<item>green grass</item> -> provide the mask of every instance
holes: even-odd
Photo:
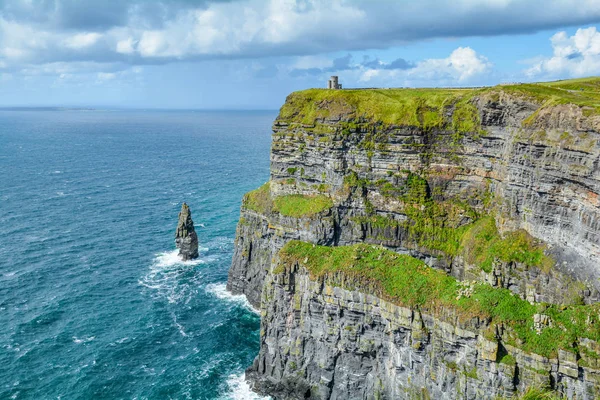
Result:
[[[547,82],[539,83],[542,85],[550,87],[558,88],[566,90],[570,90],[583,92],[600,93],[600,77],[586,77],[584,78],[580,78]]]
[[[242,201],[243,206],[246,208],[265,215],[270,213],[272,209],[272,201],[270,191],[270,184],[267,182],[259,188],[246,194]]]
[[[315,215],[333,206],[333,201],[328,197],[324,195],[305,195],[295,194],[272,197],[270,190],[270,184],[268,182],[259,188],[246,194],[243,199],[243,207],[267,216],[270,212],[277,212],[283,215],[297,218]]]
[[[286,244],[279,254],[284,264],[307,259],[302,264],[306,266],[314,278],[338,272],[344,272],[346,278],[360,286],[365,286],[374,290],[388,299],[410,307],[421,306],[439,301],[448,300],[455,295],[455,280],[445,274],[428,267],[421,261],[406,255],[399,255],[381,248],[363,244],[351,246],[330,247],[322,246],[314,246],[309,243],[293,241]]]
[[[309,89],[303,91],[291,93],[280,111],[279,120],[284,121],[291,121],[307,124],[314,124],[317,120],[329,117],[335,117],[346,116],[353,120],[362,118],[372,121],[376,121],[389,125],[401,125],[418,126],[426,129],[444,127],[446,123],[444,116],[445,110],[455,107],[459,111],[453,125],[458,129],[472,129],[478,117],[468,101],[478,92],[471,89],[390,89],[344,90],[340,91],[317,89]]]
[[[502,325],[506,332],[503,338],[504,342],[530,352],[550,357],[555,357],[559,348],[577,352],[577,341],[581,336],[600,341],[600,304],[580,306],[532,305],[506,289],[495,288],[483,283],[473,283],[471,295],[459,295],[465,284],[439,270],[428,267],[423,261],[376,246],[363,244],[335,247],[320,246],[298,241],[290,241],[280,252],[280,262],[274,273],[282,273],[285,267],[297,263],[307,268],[312,279],[327,278],[328,283],[351,290],[357,290],[375,295],[401,306],[415,308],[439,317],[447,316],[453,312],[464,322],[476,316],[481,320],[489,320],[492,325]],[[542,312],[550,317],[553,326],[546,328],[538,335],[533,328],[533,315]]]
[[[515,366],[516,364],[516,360],[512,355],[508,354],[505,354],[499,361],[499,362],[510,366]]]
[[[332,207],[334,202],[328,197],[324,195],[306,195],[294,194],[290,195],[279,196],[274,199],[273,206],[273,210],[285,216],[300,217],[312,216]]]
[[[515,397],[511,397],[510,400],[562,400],[567,399],[559,393],[548,389],[538,388],[528,388],[526,392]],[[498,400],[505,400],[505,398],[498,398]]]
[[[364,188],[376,187],[384,197],[394,198],[402,201],[404,205],[402,210],[409,220],[402,223],[385,217],[374,215],[374,209],[364,217],[354,217],[355,222],[368,223],[377,228],[402,226],[408,234],[409,239],[419,246],[439,251],[451,258],[461,254],[471,264],[480,266],[485,272],[491,272],[493,262],[497,259],[506,262],[518,262],[530,267],[538,267],[546,272],[552,268],[554,260],[544,254],[545,246],[523,230],[506,232],[502,236],[496,226],[494,217],[477,211],[466,202],[456,199],[438,200],[434,199],[426,179],[409,171],[403,181],[398,187],[383,179],[375,182],[359,178],[355,171],[345,175],[344,184],[349,188]],[[485,208],[489,208],[489,193],[487,191],[478,195]],[[465,215],[474,221],[465,225],[458,225]]]
[[[432,198],[427,181],[417,174],[409,173],[405,182],[405,193],[399,197],[404,202],[404,212],[409,219],[405,224],[409,237],[420,246],[440,251],[450,256],[455,256],[459,253],[461,240],[466,228],[456,226],[457,216],[462,214],[475,216],[474,212],[468,205],[453,201],[436,201]]]
[[[494,218],[489,216],[479,219],[465,230],[461,243],[462,254],[469,263],[479,266],[488,273],[492,271],[492,264],[495,259],[499,259],[505,262],[519,262],[529,266],[536,266],[547,272],[553,266],[553,260],[544,254],[545,246],[523,230],[508,232],[502,237],[498,231]]]
[[[341,132],[346,135],[353,129],[361,128],[359,121],[401,126],[416,126],[425,130],[440,128],[451,130],[460,135],[470,132],[477,134],[480,130],[479,114],[473,100],[478,97],[486,97],[499,100],[501,93],[516,97],[525,98],[546,107],[562,104],[573,104],[585,108],[587,114],[600,115],[600,78],[589,78],[533,84],[503,85],[492,87],[469,89],[381,89],[343,90],[309,89],[290,94],[280,111],[278,119],[283,122],[316,125],[325,118],[340,118],[347,121]],[[451,112],[450,120],[446,117],[447,112]]]

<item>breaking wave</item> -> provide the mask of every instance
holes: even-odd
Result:
[[[229,387],[230,392],[221,398],[221,400],[268,400],[272,398],[268,397],[264,397],[257,394],[253,392],[248,384],[245,379],[245,374],[243,373],[238,375],[230,375],[227,381],[228,389]]]
[[[205,287],[206,292],[222,300],[236,304],[241,306],[256,314],[260,314],[260,311],[253,307],[248,301],[244,295],[235,295],[229,292],[226,288],[226,284],[222,283],[212,283],[214,284],[209,284]]]

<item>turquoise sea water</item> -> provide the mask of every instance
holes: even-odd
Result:
[[[225,290],[241,196],[268,179],[270,127],[276,112],[22,111],[0,111],[0,399],[254,399],[243,382],[243,370],[251,363],[258,349],[259,317],[242,298],[229,295]],[[174,251],[174,232],[181,201],[189,203],[200,240],[201,258],[195,262],[180,263]]]

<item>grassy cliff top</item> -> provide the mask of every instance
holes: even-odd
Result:
[[[308,89],[290,94],[281,108],[278,121],[311,124],[326,118],[351,120],[361,118],[390,125],[435,126],[443,123],[445,111],[454,109],[453,125],[460,124],[462,120],[473,118],[473,99],[484,96],[493,99],[498,99],[502,93],[517,98],[522,98],[544,107],[562,104],[572,104],[584,108],[587,114],[600,115],[600,77],[587,78],[541,83],[500,85],[492,87],[459,89],[435,88],[359,89],[330,90],[326,89]]]
[[[551,357],[556,355],[559,348],[576,352],[578,339],[584,337],[594,340],[600,340],[599,305],[585,306],[561,306],[540,304],[532,305],[506,289],[495,288],[484,283],[460,282],[441,271],[429,267],[422,261],[407,255],[401,255],[381,247],[364,244],[334,247],[320,246],[298,241],[290,241],[280,250],[280,264],[273,272],[280,273],[288,266],[297,263],[306,268],[313,279],[327,277],[329,283],[351,290],[357,290],[381,297],[398,305],[415,309],[438,316],[447,315],[449,310],[453,310],[461,319],[467,320],[473,317],[491,320],[491,325],[502,325],[511,329],[508,340],[510,344],[529,352]],[[534,328],[534,313],[548,315],[552,323],[538,334]]]

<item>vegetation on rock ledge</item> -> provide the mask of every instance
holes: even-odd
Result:
[[[324,195],[314,195],[310,196],[306,195],[295,194],[289,195],[279,196],[274,199],[274,210],[285,216],[298,217],[312,216],[332,207],[333,203],[331,199]]]
[[[434,199],[426,179],[410,171],[401,185],[396,186],[386,181],[373,183],[359,177],[354,171],[345,176],[345,184],[351,188],[360,187],[364,189],[374,184],[384,196],[401,200],[403,204],[403,212],[409,219],[404,223],[389,218],[372,214],[376,211],[371,210],[371,215],[354,218],[357,222],[369,224],[376,228],[402,226],[406,231],[410,240],[419,246],[432,250],[437,250],[450,257],[461,255],[471,264],[479,266],[486,272],[491,272],[495,259],[507,262],[518,262],[530,267],[538,267],[547,272],[555,262],[544,253],[545,246],[523,230],[508,232],[501,235],[497,228],[494,217],[477,211],[466,202],[456,199],[438,200]],[[489,193],[482,193],[482,201],[489,209]],[[459,221],[466,217],[471,223],[461,225]]]
[[[542,304],[532,305],[506,289],[495,288],[487,284],[471,282],[460,282],[443,272],[429,267],[422,261],[406,255],[401,255],[381,247],[363,244],[335,247],[319,246],[301,241],[290,241],[280,252],[280,263],[274,272],[281,273],[285,267],[297,263],[306,268],[314,279],[327,278],[329,283],[351,290],[357,290],[375,295],[401,306],[419,309],[423,312],[442,317],[453,313],[464,322],[476,316],[481,321],[490,320],[492,325],[502,325],[506,331],[501,340],[525,351],[549,357],[555,357],[559,348],[577,353],[579,337],[600,340],[600,305],[578,306],[561,306]],[[553,322],[538,333],[534,327],[534,314],[545,314]]]
[[[494,218],[487,216],[466,227],[461,242],[462,253],[470,264],[477,265],[487,272],[491,272],[494,260],[498,259],[505,262],[518,262],[530,266],[536,266],[547,272],[552,266],[554,261],[544,254],[544,246],[524,230],[508,232],[502,237],[498,231]]]
[[[243,200],[244,207],[262,214],[267,215],[272,212],[276,212],[282,215],[299,218],[315,215],[333,206],[333,201],[328,197],[324,195],[308,195],[294,194],[271,197],[270,184],[267,183],[259,188],[246,194]]]

